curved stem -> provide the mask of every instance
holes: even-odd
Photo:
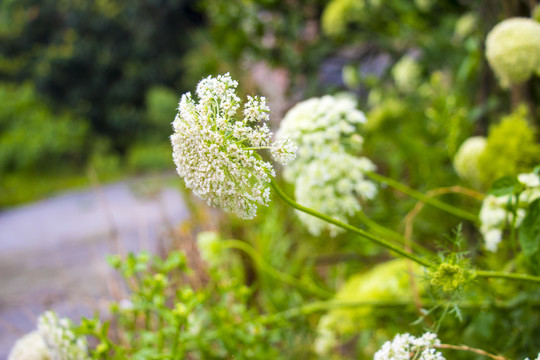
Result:
[[[411,302],[405,301],[382,301],[338,300],[331,300],[327,301],[320,301],[314,302],[273,314],[262,316],[262,321],[267,323],[275,320],[276,319],[287,319],[305,315],[337,309],[355,308],[362,307],[392,308],[401,307],[411,307],[415,306]]]
[[[455,345],[445,344],[442,344],[435,346],[436,348],[447,349],[472,352],[496,360],[508,360],[507,358],[489,353],[483,350],[469,347],[470,346],[462,345],[457,346]]]
[[[540,283],[540,277],[532,275],[519,273],[512,273],[496,271],[477,270],[475,273],[477,277],[494,278],[501,278],[505,279],[518,280]]]
[[[345,300],[328,300],[324,301],[317,301],[289,309],[276,313],[261,316],[263,322],[270,322],[276,319],[285,319],[308,315],[319,312],[324,312],[337,309],[342,309],[363,307],[384,308],[411,308],[412,311],[416,305],[411,301],[387,301]],[[515,304],[511,305],[488,303],[464,302],[459,304],[460,308],[477,311],[486,307],[494,307],[500,309],[510,309],[515,307]],[[437,304],[426,300],[425,304],[431,308]],[[539,308],[540,304],[531,304]]]
[[[427,267],[433,267],[433,265],[427,261],[415,255],[410,253],[399,247],[381,238],[363,230],[337,220],[299,204],[287,196],[274,180],[272,180],[271,185],[275,192],[289,205],[298,210],[308,214],[353,233],[384,247],[402,256]]]
[[[388,185],[403,193],[419,200],[434,207],[452,214],[456,216],[470,221],[476,224],[480,222],[476,215],[463,210],[426,195],[416,190],[410,188],[397,181],[374,172],[367,172],[366,175],[377,181]]]
[[[229,240],[221,241],[222,246],[229,248],[237,249],[242,251],[252,258],[252,259],[261,270],[270,276],[278,280],[288,284],[305,290],[326,299],[332,297],[333,293],[318,287],[312,284],[307,284],[291,276],[276,269],[264,261],[261,255],[257,253],[253,247],[243,241],[231,239]]]

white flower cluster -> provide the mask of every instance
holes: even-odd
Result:
[[[242,110],[243,118],[237,116],[242,101],[236,94],[237,82],[231,79],[228,73],[215,78],[209,77],[199,82],[196,92],[199,101],[192,99],[191,93],[187,93],[182,96],[179,104],[178,113],[173,123],[174,133],[171,137],[173,156],[179,175],[184,178],[187,187],[212,206],[217,206],[242,218],[250,219],[256,215],[257,206],[269,204],[269,183],[275,174],[271,164],[262,160],[254,151],[260,149],[271,149],[275,160],[285,163],[289,162],[294,156],[295,147],[288,141],[282,140],[272,144],[272,134],[267,124],[269,110],[264,97],[249,97]]]
[[[540,353],[539,353],[536,359],[534,360],[540,360]],[[525,360],[529,360],[528,356],[527,358],[523,359]]]
[[[24,336],[16,342],[9,355],[7,360],[85,360],[89,359],[87,345],[85,339],[75,335],[72,330],[72,324],[70,320],[65,318],[60,319],[54,312],[48,311],[39,317],[38,322],[38,330],[30,333]]]
[[[479,167],[479,160],[487,146],[487,138],[480,136],[475,136],[464,141],[457,152],[454,158],[454,167],[456,171],[461,178],[466,180],[476,187],[480,187],[482,183]]]
[[[301,204],[325,214],[329,215],[338,220],[346,222],[348,217],[361,210],[361,205],[358,199],[366,200],[373,199],[377,193],[377,189],[373,183],[364,179],[364,172],[376,170],[374,164],[368,159],[364,157],[356,157],[346,153],[332,153],[324,154],[308,163],[296,180],[295,193],[296,200]],[[342,229],[337,227],[305,213],[299,212],[298,215],[302,221],[313,235],[318,236],[323,231],[328,229],[331,236],[335,236]]]
[[[8,357],[8,360],[52,360],[49,354],[49,351],[43,339],[38,331],[34,331],[30,333],[25,335],[16,342],[11,351]]]
[[[518,200],[515,222],[516,227],[519,227],[526,215],[528,205],[532,202],[540,197],[540,179],[538,175],[534,173],[518,174],[518,181],[523,184],[526,188],[517,199],[512,195],[497,196],[489,195],[484,199],[479,215],[481,224],[480,231],[483,235],[486,249],[493,252],[497,252],[498,246],[502,239],[503,232],[510,224],[514,223],[514,216],[511,210]]]
[[[49,311],[38,318],[38,330],[48,349],[53,360],[84,360],[88,359],[88,355],[87,344],[84,338],[76,336],[72,329],[72,324],[70,320],[66,318],[59,318],[56,313]]]
[[[435,334],[427,332],[419,338],[417,338],[409,334],[397,334],[392,341],[386,342],[378,352],[374,356],[374,360],[407,360],[411,359],[426,360],[445,360],[441,353],[437,351],[434,347],[440,346],[440,341]]]
[[[289,110],[282,121],[277,135],[281,137],[290,138],[298,148],[297,157],[285,170],[284,176],[292,183],[305,164],[327,152],[342,152],[350,149],[360,151],[364,139],[357,133],[359,125],[366,122],[365,114],[356,109],[356,101],[348,97],[336,97],[327,95],[320,98],[312,98],[299,103]]]
[[[510,18],[499,23],[491,30],[486,39],[486,56],[490,65],[500,80],[502,86],[507,87],[511,84],[515,84],[523,82],[527,80],[535,73],[540,73],[540,24],[533,20],[528,18]]]
[[[368,158],[356,157],[350,153],[357,153],[362,149],[363,139],[358,133],[358,126],[366,121],[364,114],[356,108],[356,102],[348,97],[335,97],[326,95],[320,98],[312,98],[298,104],[289,111],[281,123],[278,135],[289,138],[298,146],[297,157],[284,171],[286,181],[294,183],[296,200],[301,204],[341,221],[345,221],[356,212],[361,210],[360,199],[372,199],[377,193],[375,185],[364,177],[365,172],[375,170],[375,166]],[[320,235],[322,231],[329,230],[333,237],[340,229],[309,215],[298,212],[299,217],[312,235]]]

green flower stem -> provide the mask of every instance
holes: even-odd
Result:
[[[434,207],[452,214],[456,216],[470,221],[476,224],[479,224],[479,220],[476,215],[463,210],[426,195],[420,192],[410,188],[397,181],[374,172],[368,172],[365,174],[374,180],[388,185],[403,193],[419,200]]]
[[[258,267],[261,270],[270,276],[278,280],[317,295],[325,299],[331,298],[334,294],[331,292],[318,287],[313,284],[309,284],[304,282],[278,270],[266,263],[260,254],[258,254],[254,248],[248,244],[242,241],[232,239],[222,241],[221,245],[226,248],[231,248],[240,250],[249,255]]]
[[[272,180],[271,185],[275,192],[289,205],[298,210],[306,213],[351,232],[357,235],[380,245],[400,255],[426,267],[432,267],[435,266],[423,259],[415,255],[410,253],[399,247],[381,238],[363,230],[337,220],[299,204],[287,196],[274,180]]]
[[[367,226],[371,230],[378,234],[378,235],[386,237],[393,240],[397,243],[401,245],[406,245],[407,240],[404,236],[399,233],[385,227],[372,220],[362,212],[359,212],[358,216],[361,222]],[[414,242],[410,241],[408,245],[412,248],[411,249],[423,255],[433,255],[432,251],[426,248],[421,245]]]
[[[388,308],[409,308],[414,312],[416,308],[413,301],[372,301],[350,300],[328,300],[326,301],[317,301],[276,313],[268,315],[263,315],[261,319],[263,323],[270,323],[280,319],[288,319],[320,312],[325,312],[337,309],[352,309],[361,307]],[[471,302],[459,302],[458,306],[463,309],[474,310],[485,308],[511,309],[516,307],[515,303],[493,303]],[[438,303],[427,300],[421,301],[427,308],[436,306]],[[530,305],[536,308],[540,307],[540,303],[535,302]]]
[[[331,300],[327,301],[320,301],[314,302],[298,307],[293,308],[274,314],[262,316],[262,323],[270,323],[279,319],[287,319],[311,314],[319,312],[325,312],[330,310],[363,307],[392,308],[410,307],[414,309],[414,303],[406,301],[374,301]]]
[[[493,278],[500,278],[514,280],[519,280],[540,283],[540,277],[532,275],[519,273],[513,273],[494,271],[477,270],[474,274],[478,277]]]

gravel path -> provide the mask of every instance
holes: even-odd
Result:
[[[156,239],[162,238],[172,226],[187,218],[188,214],[178,190],[160,186],[163,181],[159,179],[146,179],[108,185],[100,188],[68,193],[32,204],[0,212],[0,359],[6,359],[11,346],[18,337],[34,329],[37,316],[47,309],[54,309],[61,315],[77,320],[82,315],[92,315],[96,305],[105,309],[115,287],[111,285],[112,273],[105,260],[106,253],[134,251],[142,249],[153,251],[157,248]]]

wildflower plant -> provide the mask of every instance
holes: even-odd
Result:
[[[174,133],[171,137],[173,148],[173,157],[179,174],[184,180],[187,187],[210,205],[219,207],[242,218],[249,219],[255,216],[258,205],[268,205],[270,198],[270,190],[268,185],[275,172],[271,164],[263,160],[254,151],[261,149],[270,149],[276,161],[287,164],[294,156],[294,146],[285,138],[273,143],[272,134],[267,124],[270,110],[264,97],[249,97],[242,108],[242,101],[236,94],[237,82],[231,79],[229,74],[205,78],[198,84],[196,92],[197,100],[189,93],[182,95],[178,109],[178,113],[173,123]]]

